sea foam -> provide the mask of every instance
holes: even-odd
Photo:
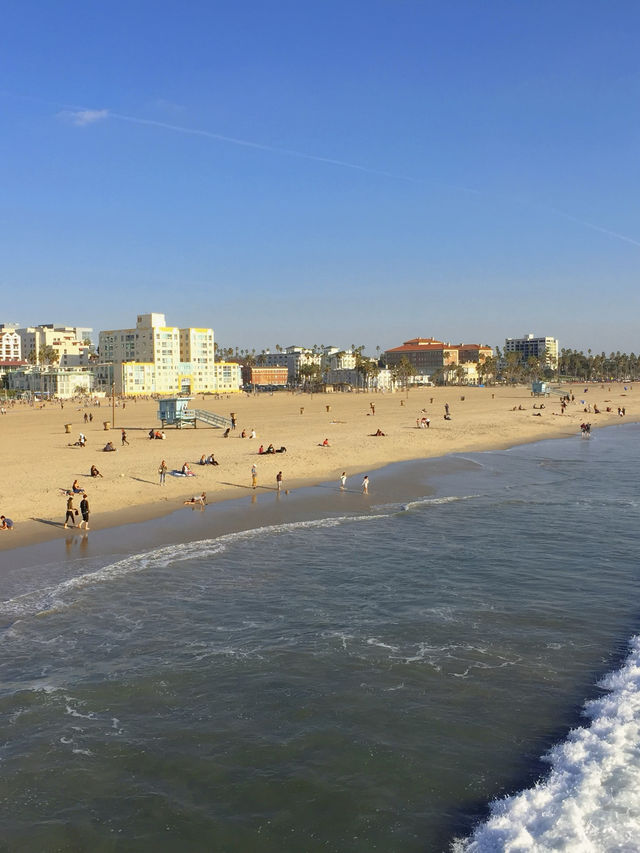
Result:
[[[555,853],[638,853],[640,849],[640,636],[630,640],[631,651],[622,668],[606,676],[598,685],[610,693],[586,704],[584,715],[591,719],[591,725],[572,730],[565,741],[553,747],[545,758],[552,768],[548,778],[531,788],[492,804],[490,817],[476,829],[469,839],[455,841],[451,848],[456,853]]]
[[[235,543],[250,539],[274,536],[306,529],[336,527],[344,524],[372,521],[389,515],[382,513],[353,516],[343,516],[271,525],[226,534],[216,538],[166,546],[130,556],[90,572],[86,572],[56,584],[36,589],[0,602],[0,615],[17,618],[37,614],[53,613],[68,606],[71,594],[88,586],[113,581],[123,576],[138,572],[168,567],[176,560],[184,561],[220,554]]]

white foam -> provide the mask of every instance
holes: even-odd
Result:
[[[566,740],[555,746],[545,758],[553,766],[547,779],[518,794],[493,803],[490,816],[468,839],[455,841],[451,849],[457,853],[556,853],[637,853],[640,849],[640,637],[634,637],[630,642],[631,651],[623,667],[605,677],[598,685],[611,692],[586,704],[584,714],[591,719],[590,726],[572,730]]]
[[[305,529],[333,527],[348,523],[356,523],[376,520],[389,515],[378,513],[358,516],[344,516],[265,526],[223,535],[217,538],[167,546],[128,557],[94,571],[82,574],[49,587],[40,588],[4,601],[0,603],[0,614],[17,617],[26,615],[54,613],[68,606],[66,595],[89,586],[114,580],[129,574],[151,569],[165,568],[177,559],[181,561],[212,556],[223,552],[234,543],[255,538],[262,538]]]
[[[416,507],[428,506],[431,505],[435,506],[445,504],[475,499],[481,496],[474,493],[474,495],[450,496],[435,498],[432,497],[415,500],[402,505],[403,511],[408,511]]]

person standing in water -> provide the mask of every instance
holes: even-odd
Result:
[[[369,484],[369,479],[367,475],[365,475],[362,484],[362,493],[364,494],[368,494]]]
[[[256,490],[257,482],[257,467],[254,463],[251,468],[252,488]]]
[[[276,476],[276,488],[278,492],[280,492],[282,487],[283,476],[282,471],[279,471]]]
[[[340,489],[345,491],[347,476],[345,471],[344,470],[340,476],[340,484],[341,482]]]

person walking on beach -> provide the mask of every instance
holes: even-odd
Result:
[[[362,484],[362,493],[364,494],[368,494],[369,483],[369,479],[367,475],[365,475]]]
[[[341,490],[345,490],[347,476],[345,471],[344,470],[340,476],[340,484],[341,482],[340,488]]]
[[[89,528],[88,524],[89,520],[89,516],[90,512],[88,498],[85,492],[80,503],[80,510],[82,517],[82,521],[80,521],[78,527],[81,528],[85,525],[85,529],[88,530]]]
[[[447,417],[450,413],[449,408],[449,404],[447,403],[446,402],[444,407],[445,409],[445,415],[447,415]]]
[[[254,463],[251,468],[252,486],[253,489],[256,489],[257,483],[257,467],[255,463]]]
[[[126,431],[122,428],[121,435],[122,446],[127,445],[129,445],[129,443],[126,436]]]
[[[276,476],[276,488],[278,492],[280,492],[282,487],[283,476],[282,471],[279,471]]]
[[[74,495],[70,494],[67,500],[66,514],[64,524],[64,528],[67,529],[68,527],[68,523],[70,520],[75,528],[75,516],[77,511],[73,504],[73,496]]]
[[[160,478],[159,485],[165,485],[166,475],[168,469],[165,460],[163,459],[160,464],[158,471]]]

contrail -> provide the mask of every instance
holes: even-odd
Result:
[[[583,220],[563,211],[553,207],[543,207],[561,217],[596,231],[636,246],[640,248],[640,241],[639,241],[585,220]]]
[[[368,167],[348,161],[325,157],[283,147],[275,146],[220,134],[205,130],[122,114],[105,109],[100,110],[67,105],[45,100],[37,97],[21,95],[0,90],[0,95],[45,104],[63,110],[59,114],[69,118],[79,125],[86,125],[111,118],[124,122],[167,130],[177,133],[205,138],[216,141],[335,166],[417,185],[427,185],[428,182],[422,179]],[[551,206],[532,204],[536,207],[605,235],[640,248],[640,241],[582,219]],[[491,193],[463,186],[447,185],[451,189],[478,196],[490,197]],[[513,204],[524,204],[516,199],[509,199]]]
[[[360,171],[366,173],[412,183],[423,183],[420,179],[367,167],[354,163],[307,153],[291,149],[260,143],[203,130],[191,128],[150,119],[144,119],[108,111],[107,117],[135,124],[160,128],[183,134],[197,136],[263,151],[271,152]]]

